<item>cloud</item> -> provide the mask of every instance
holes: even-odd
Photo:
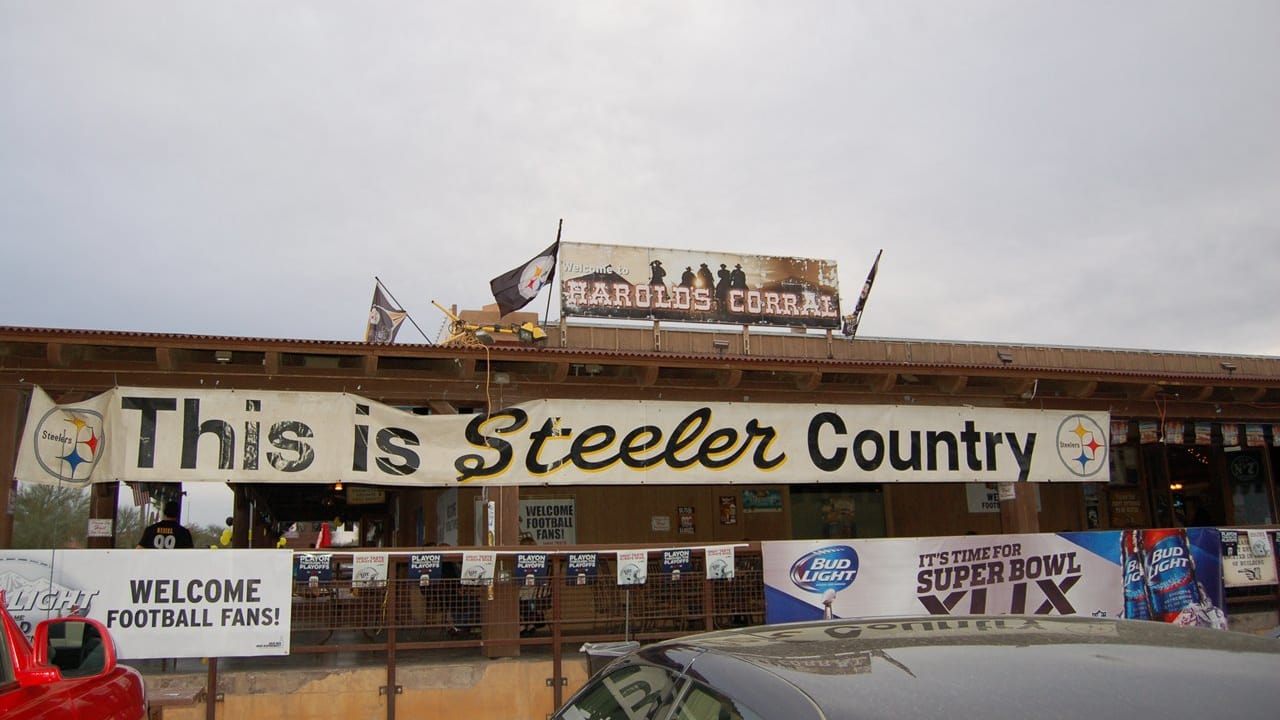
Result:
[[[430,300],[473,308],[488,303],[487,280],[550,241],[561,218],[569,241],[817,257],[839,262],[846,296],[854,296],[878,248],[886,255],[861,331],[866,335],[1275,354],[1265,298],[1280,255],[1273,209],[1280,204],[1280,87],[1270,79],[1280,53],[1272,37],[1280,12],[1273,3],[967,3],[962,7],[910,2],[752,4],[730,3],[381,4],[377,14],[336,2],[156,5],[152,3],[8,4],[0,8],[0,88],[12,102],[0,121],[0,231],[15,249],[0,273],[0,298],[9,324],[345,340],[360,339],[374,276],[381,277],[430,335],[442,322]]]

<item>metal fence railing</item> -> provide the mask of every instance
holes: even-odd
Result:
[[[455,575],[421,580],[408,576],[410,551],[390,550],[387,580],[370,584],[353,580],[351,553],[333,552],[330,579],[294,583],[291,628],[291,656],[359,651],[385,654],[389,687],[393,687],[397,663],[409,653],[441,649],[476,648],[478,656],[512,655],[522,652],[551,653],[556,707],[562,702],[562,661],[565,648],[575,657],[582,643],[621,640],[653,641],[703,630],[764,623],[764,602],[761,561],[758,545],[737,548],[732,579],[707,579],[701,549],[691,549],[690,568],[680,572],[663,572],[655,553],[650,556],[647,580],[641,585],[618,585],[612,550],[600,549],[596,574],[583,578],[566,575],[567,552],[549,552],[548,575],[534,586],[501,571],[491,584],[468,585]],[[442,551],[443,565],[461,565],[463,550]],[[496,549],[502,555],[512,555],[528,549]]]
[[[652,558],[644,585],[618,585],[611,560],[601,557],[596,575],[582,579],[565,576],[563,556],[551,555],[548,576],[536,585],[524,585],[519,579],[502,574],[490,584],[467,585],[458,577],[433,578],[425,582],[407,577],[407,553],[390,553],[388,580],[371,585],[353,582],[349,554],[334,553],[332,579],[294,583],[292,615],[293,648],[308,652],[324,652],[346,644],[381,644],[389,628],[396,628],[399,641],[414,643],[467,644],[512,644],[511,637],[530,645],[554,636],[573,639],[615,638],[651,640],[700,630],[763,622],[764,601],[759,551],[738,552],[732,579],[706,579],[701,555],[694,551],[688,571],[664,573]],[[461,563],[462,552],[443,553],[445,563]],[[359,635],[336,640],[339,631],[359,631]]]

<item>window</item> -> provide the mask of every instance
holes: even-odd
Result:
[[[9,639],[8,635],[5,631],[3,624],[0,624],[0,692],[6,691],[8,686],[12,684],[16,681],[15,672],[11,659],[11,649],[9,646]],[[0,604],[0,613],[6,612]],[[4,618],[0,618],[0,623],[4,623]],[[4,598],[0,598],[1,603]]]
[[[601,679],[591,690],[576,698],[574,702],[563,710],[561,716],[567,720],[634,720],[664,718],[674,693],[677,678],[662,668],[639,665],[622,668]]]
[[[758,715],[727,697],[701,684],[690,682],[689,687],[676,710],[674,717],[677,720],[763,720]]]

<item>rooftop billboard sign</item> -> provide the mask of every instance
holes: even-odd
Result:
[[[800,258],[729,254],[702,251],[562,242],[560,249],[561,312],[562,316],[656,320],[703,323],[753,324],[827,328],[839,327],[841,321],[836,263],[830,261]]]

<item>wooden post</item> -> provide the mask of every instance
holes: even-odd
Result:
[[[999,483],[1000,512],[1002,532],[1006,534],[1039,533],[1039,523],[1034,486],[1028,482]]]
[[[218,689],[218,658],[212,656],[208,661],[206,677],[205,708],[205,716],[206,720],[216,720],[216,704],[219,698]]]
[[[251,503],[246,487],[240,483],[232,486],[233,494],[233,505],[232,548],[250,548],[252,519],[251,514]]]
[[[85,547],[95,549],[111,549],[115,547],[115,538],[119,489],[121,484],[117,482],[105,482],[91,485],[89,515],[89,519],[111,519],[112,534],[108,537],[88,537]],[[123,548],[134,548],[137,538],[123,538]]]
[[[489,658],[520,656],[520,647],[517,643],[520,628],[519,603],[519,594],[513,581],[509,580],[505,585],[495,585],[491,599],[485,601],[486,620],[484,624],[485,656]],[[490,498],[496,493],[497,516],[495,530],[495,545],[509,547],[519,545],[519,487],[505,486],[490,489]],[[514,577],[514,555],[499,555],[498,564],[506,575]],[[496,640],[512,640],[512,644],[488,644]]]
[[[14,473],[27,403],[27,395],[24,391],[14,388],[0,389],[0,548],[12,548],[14,516],[12,509],[16,500],[17,485]]]

